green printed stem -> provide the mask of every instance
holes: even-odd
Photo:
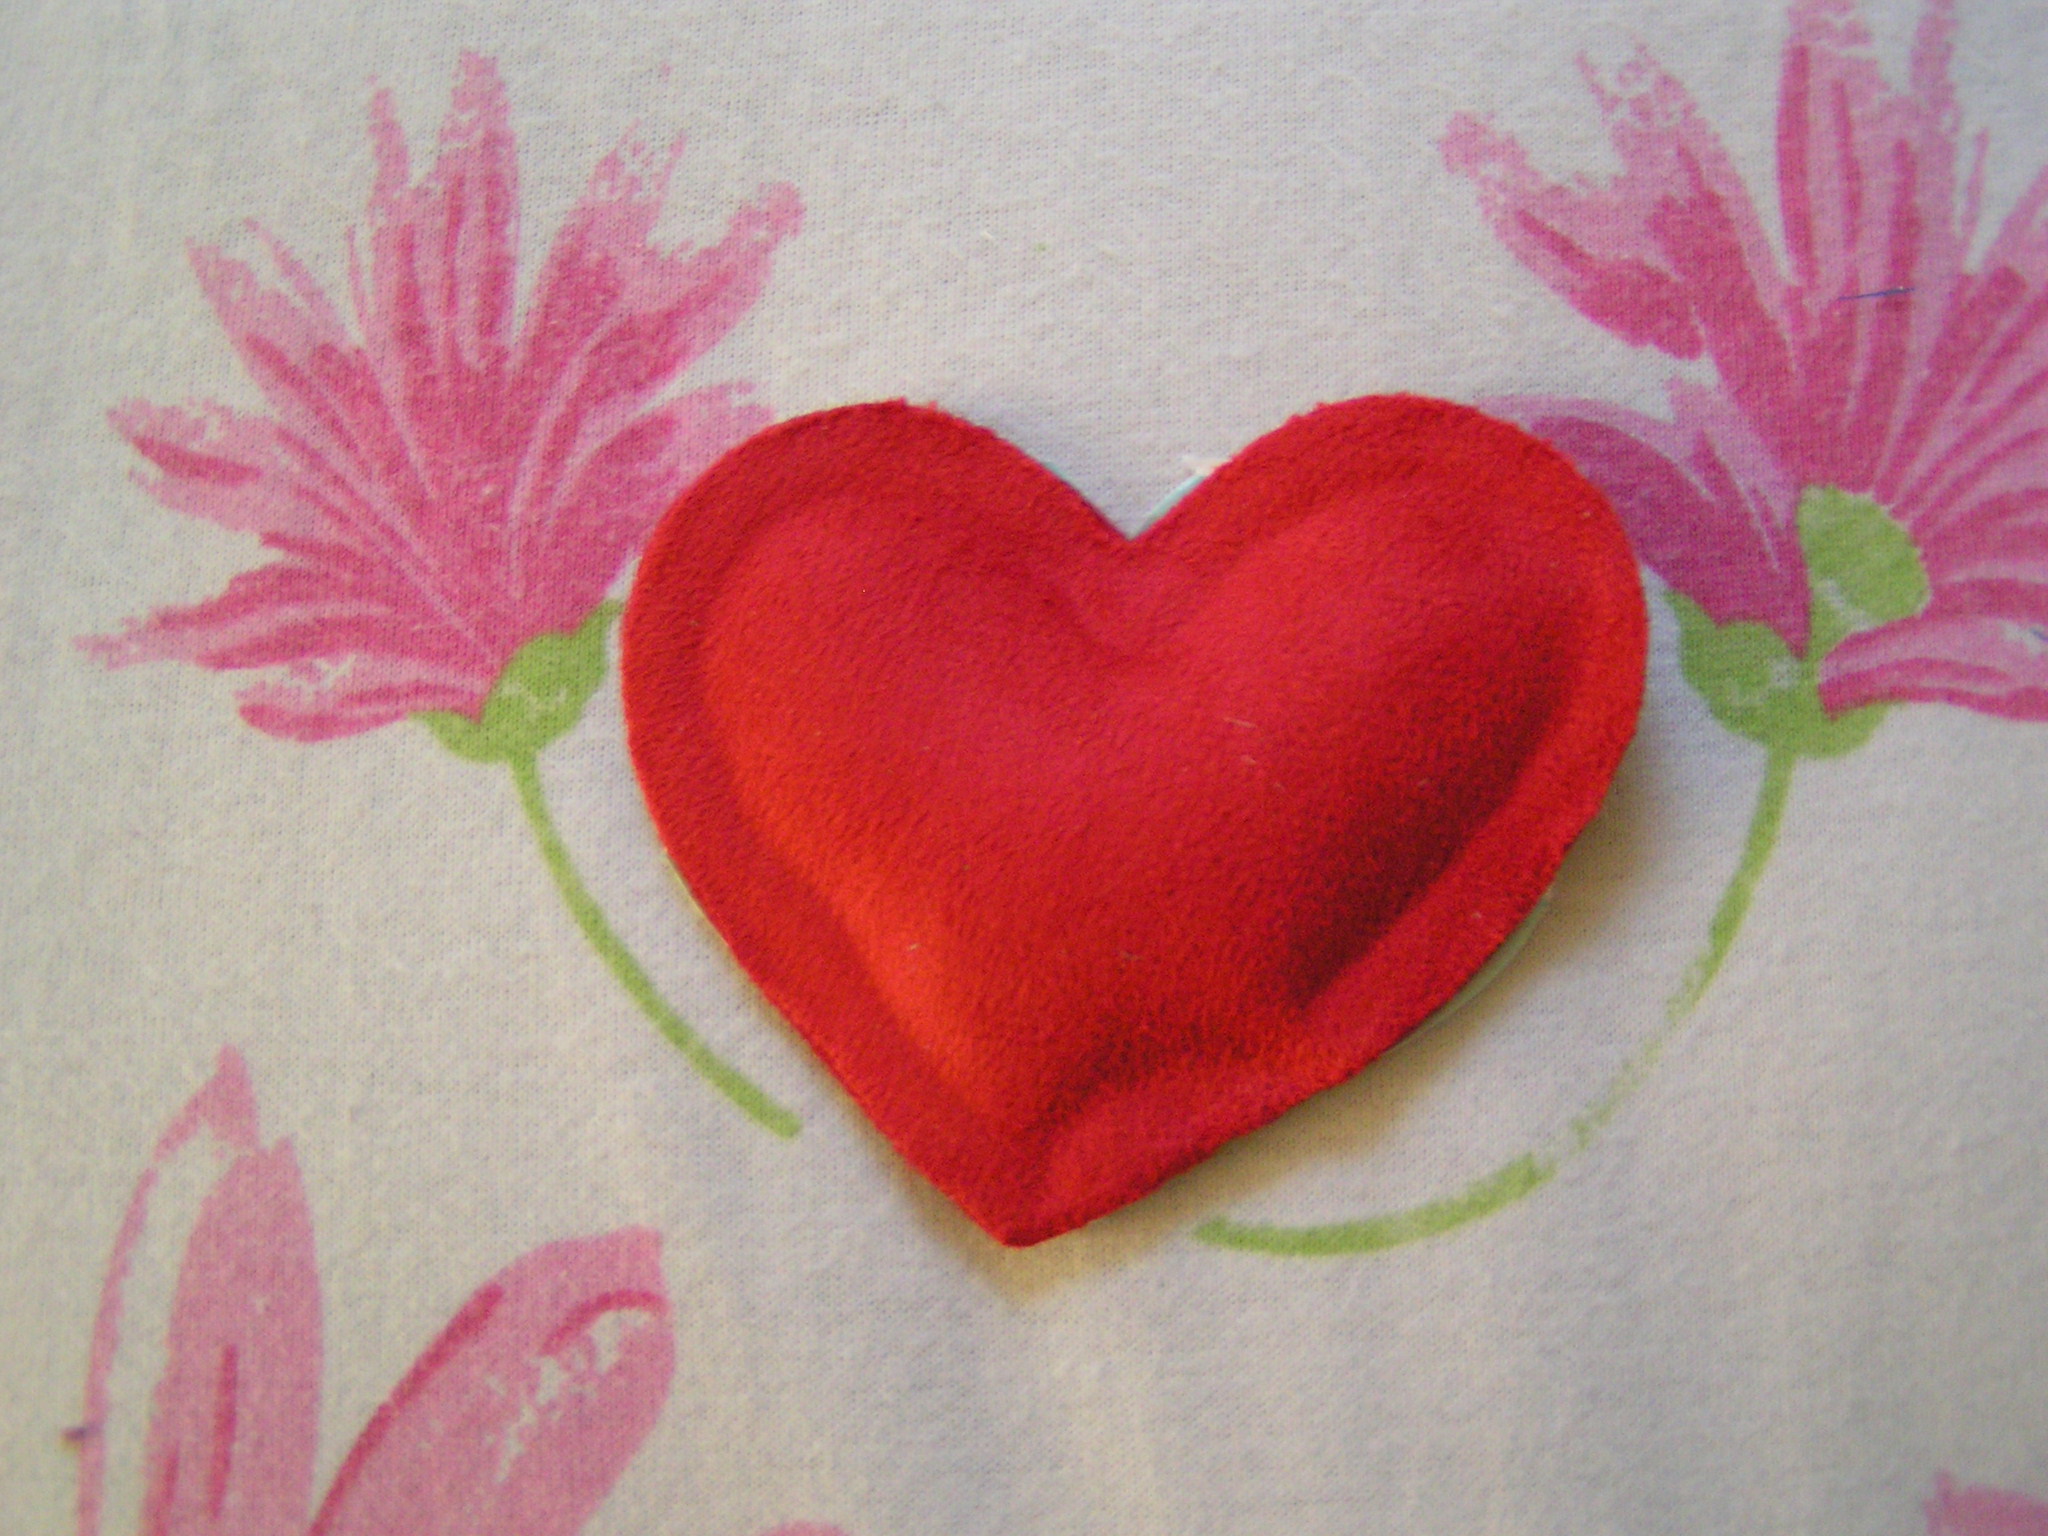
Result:
[[[1741,860],[1722,897],[1710,925],[1708,945],[1687,972],[1679,989],[1666,1008],[1671,1023],[1680,1020],[1694,1008],[1723,962],[1749,910],[1755,886],[1775,846],[1798,753],[1781,745],[1770,747],[1764,778],[1748,831]]]
[[[801,1122],[743,1074],[715,1054],[694,1030],[662,998],[648,975],[614,930],[577,871],[547,806],[535,755],[530,753],[507,759],[524,810],[558,890],[587,940],[639,1007],[696,1070],[750,1118],[783,1139],[797,1136]]]
[[[1593,1101],[1550,1149],[1522,1154],[1451,1195],[1396,1211],[1345,1222],[1296,1226],[1213,1219],[1194,1229],[1195,1239],[1214,1246],[1288,1257],[1321,1257],[1378,1252],[1450,1231],[1510,1206],[1546,1184],[1570,1158],[1585,1150],[1647,1079],[1717,973],[1748,913],[1756,886],[1778,837],[1798,753],[1788,747],[1772,746],[1740,860],[1710,923],[1708,942],[1666,1005],[1665,1019],[1651,1037],[1626,1060]]]
[[[1236,1222],[1217,1217],[1195,1229],[1195,1238],[1215,1246],[1292,1257],[1352,1255],[1380,1251],[1450,1231],[1513,1203],[1547,1182],[1556,1173],[1556,1164],[1526,1153],[1453,1195],[1402,1210],[1353,1221],[1311,1226],[1291,1226]]]

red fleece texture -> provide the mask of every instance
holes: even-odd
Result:
[[[725,457],[669,512],[644,557],[623,624],[623,681],[631,752],[654,819],[676,865],[741,963],[901,1153],[1001,1242],[1027,1245],[1097,1218],[1364,1066],[1450,998],[1527,915],[1600,802],[1638,719],[1648,627],[1636,565],[1612,509],[1559,455],[1517,428],[1448,402],[1393,395],[1322,406],[1253,443],[1137,539],[1125,539],[1059,479],[991,433],[938,411],[892,401],[822,412],[765,431]]]

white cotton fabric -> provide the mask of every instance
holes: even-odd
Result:
[[[2048,730],[1937,707],[1899,708],[1862,752],[1801,770],[1749,923],[1688,1031],[1601,1141],[1532,1198],[1457,1233],[1376,1256],[1282,1261],[1193,1243],[1202,1219],[1333,1220],[1443,1194],[1557,1133],[1658,1022],[1737,857],[1763,754],[1716,725],[1682,679],[1661,602],[1641,736],[1525,952],[1470,1009],[1135,1207],[1028,1253],[998,1249],[902,1165],[745,981],[665,866],[626,762],[614,670],[578,729],[541,759],[564,834],[602,903],[682,1013],[805,1121],[785,1146],[712,1095],[638,1014],[564,913],[503,772],[461,762],[409,724],[317,746],[271,740],[235,718],[232,680],[180,666],[104,670],[71,644],[152,606],[209,596],[255,552],[152,503],[106,413],[124,399],[258,401],[190,273],[187,241],[235,242],[256,218],[339,293],[371,180],[367,100],[384,83],[424,165],[464,49],[499,61],[519,138],[525,274],[622,134],[689,135],[663,233],[705,241],[760,183],[792,182],[807,210],[760,304],[690,380],[750,379],[778,415],[901,395],[981,421],[1058,470],[1128,531],[1186,475],[1317,402],[1383,391],[1583,394],[1657,411],[1668,366],[1585,323],[1512,260],[1435,147],[1454,111],[1491,115],[1553,172],[1612,167],[1576,58],[1620,61],[1638,39],[1690,86],[1754,185],[1769,186],[1783,14],[1753,0],[1152,4],[616,3],[17,0],[0,21],[0,1381],[0,1532],[68,1530],[87,1346],[114,1229],[158,1131],[233,1044],[247,1057],[268,1137],[289,1136],[308,1181],[326,1313],[322,1485],[366,1417],[475,1285],[539,1243],[641,1223],[661,1232],[678,1361],[667,1412],[588,1529],[595,1536],[757,1532],[805,1518],[860,1536],[1332,1536],[1360,1532],[1915,1532],[1937,1472],[2048,1496],[2048,898]],[[2048,6],[1981,0],[1964,5],[1955,72],[1967,121],[1992,131],[1985,206],[1996,217],[2048,156]],[[1916,8],[1867,8],[1896,69]]]

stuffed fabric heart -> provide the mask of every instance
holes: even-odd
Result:
[[[645,555],[625,617],[623,677],[631,751],[653,818],[676,865],[740,962],[902,1153],[1000,1241],[1030,1244],[1108,1212],[1375,1058],[1452,996],[1527,914],[1600,801],[1636,724],[1647,620],[1634,560],[1609,506],[1560,456],[1516,428],[1450,403],[1396,395],[1320,407],[1252,444],[1137,539],[1125,539],[1068,486],[990,432],[899,401],[827,411],[765,431],[724,458],[669,513]]]

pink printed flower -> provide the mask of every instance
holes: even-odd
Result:
[[[370,120],[378,174],[369,202],[365,251],[349,240],[354,333],[304,265],[262,231],[283,286],[266,286],[247,265],[205,245],[191,251],[199,282],[270,410],[257,416],[212,403],[176,409],[132,401],[112,413],[113,424],[157,470],[144,486],[170,509],[257,536],[279,556],[197,606],[165,609],[85,648],[114,665],[162,659],[272,674],[240,695],[243,717],[268,733],[305,741],[339,737],[431,710],[476,717],[516,651],[538,636],[578,630],[676,495],[723,450],[770,419],[731,385],[665,398],[676,379],[725,335],[762,293],[774,248],[801,220],[795,191],[773,186],[735,216],[723,241],[705,251],[664,253],[649,244],[681,142],[659,157],[631,141],[601,161],[553,244],[518,320],[518,189],[505,91],[491,61],[465,55],[433,172],[416,185],[387,92],[375,97]]]
[[[1685,674],[1721,723],[1767,748],[1766,772],[1743,858],[1712,924],[1710,943],[1672,1003],[1676,1015],[1695,1003],[1733,940],[1776,836],[1795,764],[1860,747],[1892,702],[1939,701],[2019,719],[2048,719],[2048,177],[2044,169],[1975,258],[1986,142],[1980,134],[1969,170],[1958,182],[1959,111],[1948,75],[1955,20],[1952,0],[1928,0],[1903,91],[1886,84],[1852,0],[1794,0],[1782,68],[1776,143],[1783,263],[1725,149],[1684,88],[1640,52],[1611,89],[1587,71],[1623,167],[1609,183],[1545,181],[1517,142],[1465,116],[1454,120],[1442,146],[1450,166],[1475,180],[1492,228],[1527,266],[1587,317],[1630,342],[1713,363],[1717,383],[1670,382],[1671,420],[1585,399],[1523,398],[1498,403],[1568,455],[1610,495],[1646,563],[1669,584]]]
[[[1982,1487],[1958,1487],[1946,1473],[1938,1476],[1935,1495],[1925,1503],[1929,1536],[2048,1536],[2048,1505],[2009,1491]]]
[[[140,1442],[141,1484],[135,1531],[153,1536],[574,1536],[612,1488],[661,1413],[670,1385],[674,1352],[656,1234],[642,1229],[549,1244],[516,1261],[470,1297],[376,1412],[345,1457],[316,1510],[311,1503],[323,1364],[321,1309],[310,1217],[291,1144],[261,1145],[253,1093],[240,1056],[225,1050],[212,1079],[164,1131],[117,1235],[89,1355],[85,1422],[70,1433],[80,1454],[78,1536],[98,1536],[107,1510],[109,1448],[141,1406],[114,1399],[130,1269],[160,1216],[151,1207],[162,1173],[198,1161],[214,1174],[186,1239],[163,1339],[163,1363]]]
[[[729,331],[763,291],[775,247],[802,219],[794,189],[774,185],[738,213],[716,247],[664,254],[649,243],[681,145],[656,158],[632,140],[601,161],[553,244],[518,320],[516,158],[504,88],[490,60],[465,54],[433,171],[416,185],[387,93],[370,110],[377,174],[368,209],[367,255],[348,239],[355,335],[306,267],[260,229],[283,284],[268,288],[248,266],[204,245],[191,252],[200,283],[271,411],[254,416],[214,402],[176,409],[132,401],[112,413],[113,424],[157,471],[142,484],[170,509],[258,537],[279,559],[235,577],[220,595],[78,643],[113,666],[164,659],[268,674],[240,695],[242,717],[268,734],[307,742],[339,737],[415,716],[458,756],[507,766],[556,884],[587,940],[640,1008],[713,1086],[768,1130],[793,1137],[798,1119],[714,1052],[661,997],[578,876],[547,807],[536,755],[576,724],[605,673],[607,633],[619,606],[605,595],[668,506],[714,458],[770,420],[737,383],[672,396],[673,383]]]
[[[1890,701],[1937,700],[2016,718],[2048,719],[2048,172],[2037,179],[1974,262],[1985,140],[1958,183],[1959,114],[1948,72],[1954,23],[1952,0],[1930,0],[1902,92],[1886,84],[1850,0],[1797,0],[1783,62],[1776,143],[1783,264],[1723,144],[1680,84],[1640,53],[1610,89],[1587,71],[1624,169],[1608,183],[1546,181],[1515,140],[1461,116],[1443,141],[1448,164],[1476,181],[1493,230],[1534,273],[1587,317],[1629,342],[1714,364],[1716,385],[1670,384],[1671,421],[1584,399],[1522,399],[1501,404],[1573,458],[1613,499],[1646,563],[1691,603],[1688,667],[1723,719],[1746,735],[1808,755],[1853,746],[1868,730],[1834,738],[1782,698],[1776,717],[1744,706],[1732,669],[1756,673],[1766,655],[1755,634],[1736,637],[1743,654],[1715,654],[1707,626],[1761,626],[1805,667],[1827,717]]]

